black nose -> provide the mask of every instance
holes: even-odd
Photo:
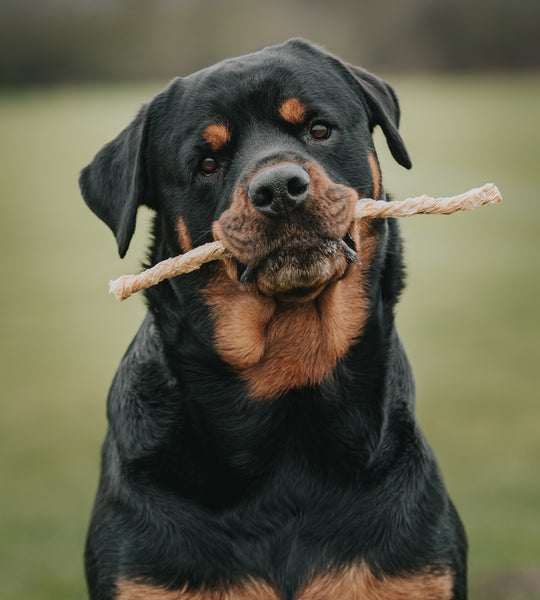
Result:
[[[264,170],[253,177],[248,188],[248,196],[255,207],[264,214],[271,217],[280,216],[285,216],[303,204],[309,193],[310,176],[300,165],[292,163],[284,163]]]

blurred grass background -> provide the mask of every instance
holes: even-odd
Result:
[[[451,195],[493,180],[503,192],[504,205],[446,217],[421,216],[402,222],[408,270],[408,285],[397,311],[397,320],[417,378],[419,420],[439,459],[447,484],[462,516],[470,538],[471,599],[476,600],[529,600],[540,598],[540,320],[537,312],[540,294],[540,168],[540,72],[525,62],[526,69],[453,69],[426,69],[429,60],[394,66],[388,57],[401,51],[390,45],[382,55],[370,54],[366,68],[382,66],[401,98],[403,116],[401,129],[415,166],[407,173],[392,161],[382,134],[376,135],[386,186],[397,199],[420,194]],[[119,261],[112,233],[85,207],[77,187],[78,172],[104,143],[116,135],[133,117],[139,104],[164,86],[167,78],[157,68],[158,80],[123,81],[120,73],[75,79],[76,68],[54,85],[36,87],[39,77],[18,82],[0,67],[6,83],[0,89],[0,252],[2,256],[2,288],[0,314],[1,419],[0,428],[0,597],[12,600],[65,600],[85,597],[82,556],[86,528],[97,483],[100,445],[105,432],[105,398],[116,367],[145,312],[140,296],[119,305],[107,292],[107,279],[138,270],[146,249],[149,213],[141,210],[136,236],[126,260]],[[264,42],[279,42],[291,35],[303,35],[344,53],[344,58],[360,62],[354,52],[332,45],[339,27],[324,28],[330,6],[315,1],[307,25],[294,31],[290,21],[275,19],[263,33]],[[190,38],[196,60],[182,67],[180,75],[216,59],[228,42],[234,54],[259,47],[250,31],[250,48],[234,48],[233,35],[218,37],[215,46]],[[303,14],[296,1],[290,14],[294,24]],[[192,12],[197,2],[184,3]],[[213,15],[205,3],[207,21]],[[113,63],[115,49],[107,49]]]

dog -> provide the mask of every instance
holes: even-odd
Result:
[[[81,193],[90,209],[111,228],[123,258],[134,232],[138,206],[145,205],[155,212],[149,265],[219,238],[232,256],[163,282],[145,292],[148,311],[115,376],[108,399],[109,428],[104,442],[101,477],[87,539],[84,563],[91,600],[465,600],[467,536],[444,484],[436,461],[415,419],[415,392],[412,372],[394,323],[394,309],[405,282],[401,245],[396,219],[352,219],[358,198],[387,199],[371,133],[379,125],[396,162],[409,169],[412,165],[399,131],[400,108],[393,88],[375,75],[346,63],[307,41],[296,39],[176,79],[141,108],[134,120],[83,169],[80,178]]]

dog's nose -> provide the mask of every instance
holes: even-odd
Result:
[[[248,187],[248,196],[257,210],[270,217],[285,216],[303,204],[309,193],[310,176],[300,165],[292,163],[283,163],[264,170],[254,176]]]

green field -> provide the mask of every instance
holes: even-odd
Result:
[[[419,194],[452,195],[492,180],[499,185],[506,201],[500,206],[448,217],[419,216],[403,223],[408,269],[408,287],[398,308],[398,323],[417,376],[419,419],[440,462],[449,488],[465,522],[469,537],[472,600],[540,598],[540,198],[540,76],[468,76],[392,78],[402,100],[402,131],[415,166],[410,173],[393,164],[381,134],[376,135],[387,186],[396,199]],[[77,188],[77,173],[105,141],[113,137],[131,119],[139,104],[163,84],[140,86],[63,88],[50,91],[0,92],[0,169],[2,284],[0,320],[1,333],[0,506],[0,597],[11,600],[57,600],[85,598],[81,551],[98,475],[99,449],[105,430],[105,398],[113,373],[144,312],[140,296],[120,304],[107,294],[107,279],[137,270],[145,251],[148,215],[142,213],[135,242],[125,262],[118,259],[112,234],[84,205]]]

